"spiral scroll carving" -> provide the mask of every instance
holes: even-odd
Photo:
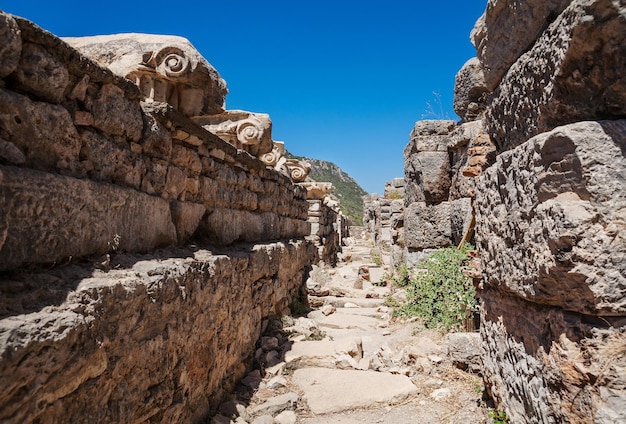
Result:
[[[263,129],[259,127],[257,123],[252,120],[248,119],[242,121],[237,124],[237,138],[242,144],[247,145],[254,145],[259,144],[263,135]]]
[[[286,165],[289,170],[291,178],[294,182],[304,182],[311,170],[311,166],[309,163],[300,161],[295,159],[290,159],[286,161]]]
[[[184,76],[190,72],[191,64],[190,60],[181,49],[174,47],[167,47],[158,52],[144,55],[143,64],[154,69],[159,74],[169,78],[179,78]]]
[[[281,155],[276,151],[275,150],[273,151],[262,155],[260,159],[264,162],[265,165],[270,167],[274,167],[276,166]]]

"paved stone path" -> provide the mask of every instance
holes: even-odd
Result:
[[[383,279],[383,270],[370,262],[368,242],[356,239],[344,251],[345,260],[335,268],[315,267],[308,283],[312,310],[304,317],[287,317],[270,322],[257,350],[256,359],[262,369],[249,374],[235,392],[232,400],[221,405],[220,414],[213,419],[214,423],[292,424],[361,423],[427,424],[432,423],[488,423],[486,410],[480,401],[482,385],[479,377],[454,368],[447,356],[447,336],[431,330],[416,332],[416,324],[396,322],[392,317],[392,311],[384,304],[392,289],[371,284]],[[369,281],[362,279],[365,268],[369,268]]]

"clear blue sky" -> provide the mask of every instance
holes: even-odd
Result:
[[[240,0],[172,1],[0,0],[0,9],[27,18],[58,36],[78,36],[133,32],[179,35],[187,38],[216,68],[228,84],[227,108],[269,113],[273,122],[273,139],[285,141],[288,150],[295,154],[334,162],[356,179],[366,191],[382,193],[385,182],[403,175],[403,151],[414,123],[428,113],[428,101],[435,107],[437,115],[459,120],[452,109],[454,77],[464,62],[476,54],[469,40],[469,32],[486,6],[486,0],[454,0],[439,2],[409,0],[365,1],[322,0],[256,1]],[[433,91],[440,94],[442,110],[438,106]]]

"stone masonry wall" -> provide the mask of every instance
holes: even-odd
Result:
[[[308,236],[306,192],[277,171],[266,168],[262,162],[213,135],[164,103],[140,103],[137,87],[89,61],[58,39],[18,17],[20,43],[15,43],[15,56],[23,53],[12,72],[4,76],[4,88],[0,88],[0,133],[3,170],[14,183],[1,186],[4,236],[0,252],[0,271],[31,263],[52,263],[105,251],[116,233],[120,236],[120,250],[145,251],[158,246],[184,241],[199,228],[210,242],[224,246],[237,241],[248,242]],[[56,180],[59,190],[51,193],[44,188],[34,198],[29,183],[31,177],[35,180]],[[38,69],[45,63],[54,64],[55,72],[23,80],[18,77],[28,69]],[[44,225],[62,226],[62,231],[40,231],[36,223],[48,220]],[[69,178],[78,179],[73,190],[64,190],[71,198],[60,195]],[[159,210],[148,224],[142,210]],[[84,186],[85,191],[99,195],[75,199]],[[132,229],[141,229],[141,238]],[[54,94],[45,94],[53,88]]]
[[[480,294],[482,305],[483,377],[497,404],[515,423],[614,423],[626,421],[626,309],[626,108],[626,37],[626,7],[623,1],[593,0],[506,2],[491,0],[472,33],[489,94],[485,108],[484,131],[497,147],[497,159],[477,178],[474,208],[476,215],[476,238],[483,274]]]
[[[289,175],[255,157],[272,149],[268,116],[223,110],[225,83],[204,58],[188,57],[190,45],[186,40],[152,55],[136,55],[147,63],[136,64],[143,73],[133,82],[84,56],[63,41],[23,19],[0,13],[0,192],[0,422],[204,422],[221,397],[247,370],[265,317],[286,313],[291,302],[301,297],[309,268],[317,256],[311,240],[306,188],[294,183]],[[175,55],[166,64],[195,62],[194,78],[176,82],[174,69],[161,69],[162,52]],[[217,114],[219,138],[196,119],[197,113]]]

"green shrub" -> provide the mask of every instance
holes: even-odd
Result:
[[[377,266],[381,266],[382,264],[382,260],[380,251],[377,249],[372,249],[370,252],[370,258],[371,262],[375,264]]]
[[[427,328],[441,328],[446,330],[462,328],[463,322],[472,316],[477,303],[475,289],[470,279],[464,276],[461,268],[468,259],[467,252],[472,247],[467,245],[461,250],[453,247],[441,249],[432,254],[422,265],[423,270],[417,273],[416,277],[409,280],[405,288],[407,292],[407,303],[395,311],[397,315],[406,317],[411,316],[420,317]]]
[[[395,268],[395,274],[392,280],[393,280],[394,284],[400,287],[406,287],[410,282],[409,268],[405,264],[401,264]]]

